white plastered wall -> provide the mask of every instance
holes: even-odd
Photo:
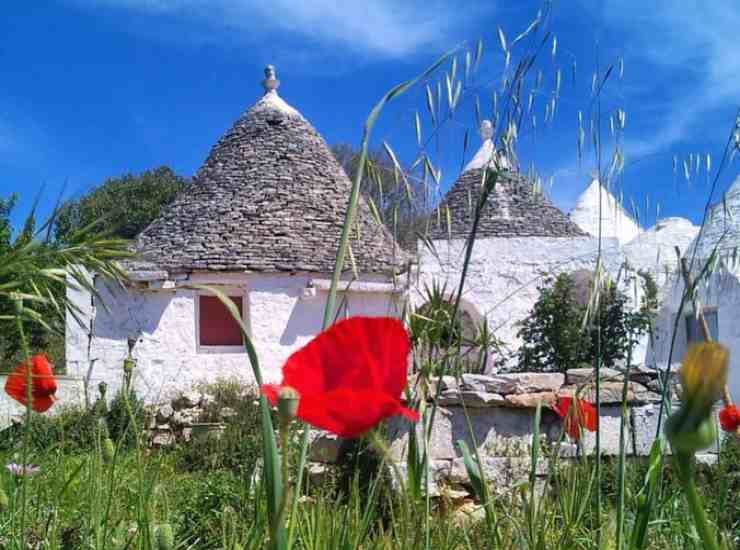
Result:
[[[708,284],[700,285],[698,289],[698,303],[705,308],[716,308],[717,316],[718,340],[730,349],[730,362],[729,383],[731,392],[736,400],[740,394],[740,321],[740,281],[736,275],[727,272],[710,276]],[[666,298],[662,305],[656,327],[655,357],[658,364],[664,366],[669,359],[672,336],[677,315],[679,311],[684,285],[681,279],[675,278],[665,290]],[[690,302],[685,305],[676,327],[676,336],[671,363],[678,363],[682,361],[687,349],[686,316],[692,315],[693,310]]]
[[[137,392],[149,402],[161,401],[200,382],[235,376],[251,383],[254,379],[246,352],[207,352],[198,349],[196,339],[196,298],[198,291],[186,286],[191,283],[215,285],[231,290],[244,289],[247,299],[247,320],[260,361],[263,376],[266,381],[279,381],[281,366],[290,354],[306,343],[321,330],[329,275],[289,274],[194,274],[177,281],[173,288],[151,290],[111,287],[98,278],[96,285],[108,310],[98,303],[92,308],[89,293],[70,290],[73,298],[86,307],[87,316],[82,326],[68,315],[66,345],[68,373],[85,379],[93,397],[97,394],[96,385],[103,380],[110,386],[110,395],[121,385],[123,361],[127,354],[129,338],[134,338],[133,356],[137,362],[134,378]],[[392,291],[386,278],[369,276],[353,283],[348,291],[338,293],[338,304],[347,304],[348,315],[398,315],[401,294]]]
[[[463,292],[463,306],[473,313],[487,318],[490,327],[498,338],[504,341],[511,352],[519,348],[520,341],[517,335],[519,328],[516,323],[526,317],[539,296],[538,288],[545,274],[555,274],[583,269],[594,270],[599,249],[597,240],[590,237],[558,238],[547,237],[521,237],[517,238],[482,238],[475,241]],[[425,248],[420,250],[419,284],[413,298],[415,304],[419,305],[424,302],[423,289],[425,284],[431,286],[434,281],[445,286],[452,295],[458,288],[463,264],[465,243],[461,240],[442,240],[433,242],[436,254]],[[604,268],[616,279],[620,276],[620,267],[624,261],[616,239],[605,239],[602,243],[601,251]]]

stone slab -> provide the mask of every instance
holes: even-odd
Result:
[[[484,384],[487,391],[504,395],[513,394],[527,394],[556,391],[561,388],[565,382],[565,376],[561,373],[518,373],[514,374],[503,374],[490,376],[488,382]]]

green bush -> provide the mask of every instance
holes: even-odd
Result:
[[[597,304],[591,308],[578,299],[578,291],[573,277],[567,274],[561,274],[556,277],[547,277],[539,290],[540,295],[531,312],[520,324],[518,335],[523,342],[519,352],[519,361],[514,371],[562,372],[583,364],[594,365],[600,354],[602,366],[613,367],[625,359],[639,336],[649,329],[652,312],[646,304],[634,312],[629,308],[627,297],[611,283],[602,289]],[[647,278],[643,276],[643,286],[648,284]]]
[[[95,447],[97,437],[101,429],[105,431],[104,436],[109,436],[123,447],[134,447],[136,431],[131,428],[131,419],[122,393],[118,392],[109,406],[100,398],[91,409],[75,405],[60,405],[53,414],[32,414],[30,424],[30,437],[32,448],[35,452],[44,452],[57,447],[66,453],[73,454],[90,451]],[[14,450],[20,447],[25,424],[19,423],[0,431],[0,450]],[[143,401],[132,391],[130,398],[131,407],[139,432],[145,428],[146,413]]]
[[[31,449],[36,452],[44,452],[56,447],[67,453],[76,453],[88,451],[94,447],[99,424],[96,415],[89,410],[74,406],[67,406],[61,408],[57,414],[51,415],[32,414],[30,425],[30,433]],[[7,451],[18,450],[23,440],[24,425],[19,423],[11,425],[0,433],[0,450]]]
[[[105,417],[110,437],[122,447],[133,447],[136,443],[136,435],[146,427],[147,414],[144,403],[133,390],[129,391],[128,396],[124,393],[125,389],[121,389],[116,394],[105,412]],[[132,423],[132,416],[136,424],[135,427]],[[96,404],[96,408],[100,406]]]

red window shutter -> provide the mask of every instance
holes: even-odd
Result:
[[[199,296],[199,330],[201,346],[243,346],[243,341],[241,331],[239,326],[225,305],[216,296]],[[230,298],[236,306],[243,320],[243,304],[241,296],[231,296]]]

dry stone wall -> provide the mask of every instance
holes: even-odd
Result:
[[[440,487],[470,486],[459,443],[463,440],[470,449],[477,448],[487,478],[503,491],[526,479],[529,474],[534,419],[538,402],[542,405],[540,431],[543,458],[538,466],[538,474],[545,475],[549,458],[556,456],[567,459],[595,452],[595,433],[585,431],[579,444],[562,437],[562,420],[551,408],[558,397],[578,395],[584,399],[595,401],[595,378],[593,369],[572,369],[564,373],[528,373],[493,375],[464,374],[459,381],[452,377],[441,377],[433,386],[431,394],[439,393],[438,406],[429,448],[434,492]],[[639,367],[631,370],[627,384],[627,413],[625,451],[628,457],[644,457],[648,455],[657,433],[661,394],[661,384],[658,370]],[[615,456],[620,453],[620,425],[625,373],[604,368],[600,385],[601,404],[600,429],[602,455]],[[404,466],[408,449],[408,435],[411,425],[404,419],[393,419],[390,429],[394,459]],[[669,371],[670,397],[674,406],[679,399],[676,373],[679,366],[675,365]],[[717,448],[705,450],[699,458],[705,462],[716,462]],[[422,426],[416,425],[417,435],[422,436]]]
[[[550,408],[559,396],[578,396],[595,402],[595,378],[593,369],[572,369],[564,373],[524,373],[491,375],[463,374],[461,378],[446,376],[433,380],[428,407],[437,399],[437,408],[429,446],[431,491],[434,496],[446,491],[465,491],[471,487],[458,441],[464,441],[470,449],[477,448],[486,477],[502,493],[529,476],[535,412],[538,404],[542,405],[540,431],[542,455],[536,474],[544,476],[553,457],[566,460],[595,451],[595,433],[584,432],[582,440],[577,444],[562,436],[562,419]],[[661,397],[661,381],[658,370],[638,367],[631,369],[627,383],[627,412],[625,454],[634,458],[647,457],[658,432],[658,420]],[[194,427],[202,422],[202,411],[214,397],[191,390],[158,409],[152,420],[152,443],[159,446],[190,439]],[[625,373],[604,367],[600,384],[601,404],[600,429],[602,454],[615,457],[620,451],[620,425]],[[312,430],[309,457],[309,480],[323,476],[331,465],[339,463],[351,445],[350,441],[319,430]],[[395,417],[388,423],[387,435],[396,472],[404,475],[410,429],[416,429],[421,442],[423,426],[419,423],[414,426],[401,417]],[[674,364],[668,374],[671,402],[675,405],[679,399],[676,373],[678,366]],[[717,460],[717,448],[710,448],[697,458],[711,464]],[[216,421],[228,422],[230,411],[226,409]],[[245,398],[257,399],[253,389],[245,392]]]

